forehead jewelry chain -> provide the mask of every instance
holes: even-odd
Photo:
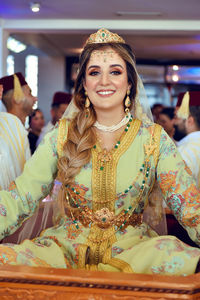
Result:
[[[91,53],[91,57],[94,57],[95,56],[98,60],[102,58],[100,57],[103,57],[103,61],[106,62],[107,62],[107,59],[112,58],[113,58],[114,51],[102,50],[104,51],[100,50],[96,50]]]

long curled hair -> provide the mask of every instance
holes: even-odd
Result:
[[[86,97],[83,83],[84,83],[86,71],[86,67],[91,55],[94,50],[104,49],[110,47],[119,54],[121,58],[126,62],[128,82],[131,86],[129,97],[133,106],[137,91],[137,74],[135,68],[135,59],[132,50],[129,45],[118,43],[104,43],[96,44],[87,44],[80,56],[79,66],[79,70],[75,84],[74,93],[74,102],[79,111],[69,124],[67,139],[63,147],[63,156],[58,159],[58,179],[62,182],[63,190],[61,197],[59,197],[60,207],[62,211],[65,205],[65,187],[73,184],[75,176],[79,173],[82,167],[90,161],[91,157],[91,148],[96,144],[96,137],[93,126],[96,120],[96,114],[92,104],[90,105],[89,112],[86,117],[85,104]]]

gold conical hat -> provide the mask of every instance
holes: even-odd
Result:
[[[182,100],[181,106],[179,108],[177,112],[177,116],[182,119],[187,119],[189,116],[189,105],[190,97],[189,92],[186,92],[184,95],[183,99]]]
[[[119,36],[118,34],[110,32],[110,31],[104,28],[102,28],[97,31],[97,32],[90,35],[86,42],[86,46],[87,44],[100,43],[125,43],[124,39]]]
[[[13,96],[16,102],[19,103],[22,101],[24,101],[25,97],[24,93],[21,86],[18,76],[16,74],[12,75],[14,76],[14,91]]]

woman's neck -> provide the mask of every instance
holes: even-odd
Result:
[[[31,128],[31,132],[38,136],[40,135],[41,131],[42,130],[32,129]]]
[[[112,109],[112,111],[100,111],[96,110],[97,120],[101,125],[110,126],[118,124],[124,117],[125,115],[125,113],[123,109],[121,111]]]

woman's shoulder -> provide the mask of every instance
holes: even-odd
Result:
[[[162,129],[162,128],[163,127],[158,124],[154,122],[150,121],[148,122],[141,122],[140,130],[145,134],[150,135],[156,130],[158,131],[158,129],[161,133]]]

